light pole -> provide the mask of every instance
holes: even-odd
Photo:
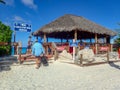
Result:
[[[16,41],[16,31],[14,31],[14,44]]]

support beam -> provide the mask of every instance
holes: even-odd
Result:
[[[98,43],[97,33],[95,33],[95,50],[97,55],[98,51],[98,47],[97,43]]]
[[[110,36],[107,36],[106,39],[106,43],[109,43],[110,45]]]
[[[109,49],[107,52],[107,61],[109,64]]]
[[[80,66],[83,66],[83,54],[80,54]]]
[[[47,38],[47,43],[48,41],[48,36]]]
[[[111,44],[111,53],[113,50],[113,44]]]
[[[90,43],[92,43],[92,39],[90,37]]]
[[[77,39],[77,30],[75,30],[74,35],[75,42]]]
[[[63,42],[63,38],[61,38],[61,46]]]
[[[104,43],[106,43],[106,37],[104,37]]]
[[[77,39],[77,30],[75,30],[74,35],[73,43],[75,43]],[[73,47],[73,60],[75,60],[75,57],[76,49],[77,48]]]
[[[47,39],[46,37],[46,33],[44,33],[44,43],[46,43]]]

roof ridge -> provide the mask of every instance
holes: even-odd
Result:
[[[95,23],[95,22],[85,18],[84,17],[71,14],[64,14],[64,15],[52,21],[52,22],[45,25],[41,28],[40,27],[39,32],[41,29],[41,32],[45,32],[50,33],[56,31],[54,32],[68,31],[72,31],[76,29],[79,29],[79,31],[86,31],[94,33],[103,34],[114,36],[115,34],[113,31],[105,27],[100,25],[100,24]]]
[[[70,16],[68,17],[76,24],[75,27],[78,23],[75,22],[74,18],[71,17],[81,17],[81,18],[83,17],[71,14],[66,14],[62,17],[64,17],[68,16],[66,17]]]

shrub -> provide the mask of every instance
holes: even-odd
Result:
[[[9,26],[4,25],[1,21],[0,24],[0,42],[9,42],[10,44],[12,37],[12,31]],[[6,45],[8,46],[0,46],[0,56],[9,55],[11,54],[11,45]]]

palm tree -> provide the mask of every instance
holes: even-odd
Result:
[[[0,0],[0,3],[6,4],[4,0]]]

